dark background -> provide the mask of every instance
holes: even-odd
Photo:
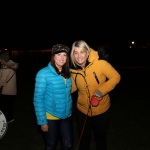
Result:
[[[128,47],[133,39],[137,45],[141,45],[147,43],[145,42],[150,42],[149,16],[150,14],[148,4],[143,2],[130,3],[126,2],[106,2],[102,1],[101,3],[93,1],[85,2],[77,2],[79,1],[71,2],[57,2],[51,2],[45,3],[40,2],[32,3],[15,3],[13,2],[5,4],[1,4],[0,25],[0,48],[23,49],[32,49],[32,50],[36,49],[51,48],[55,44],[59,43],[66,44],[69,46],[76,40],[84,40],[90,45],[101,45],[107,43],[115,47]]]

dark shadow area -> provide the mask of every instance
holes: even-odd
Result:
[[[149,89],[150,81],[150,68],[144,67],[150,65],[149,59],[149,55],[147,54],[147,50],[137,50],[131,51],[134,49],[130,49],[123,51],[121,50],[114,53],[115,49],[111,50],[107,49],[109,50],[109,61],[111,62],[121,75],[121,81],[112,92],[110,92],[111,103],[112,103],[110,110],[110,121],[108,133],[108,150],[150,150],[150,143],[149,145],[150,137],[150,121],[149,117],[150,111]],[[35,80],[35,76],[38,70],[42,68],[47,65],[50,59],[50,54],[45,54],[41,53],[35,56],[27,55],[26,56],[14,57],[13,59],[19,63],[19,68],[17,72],[17,78],[18,94],[14,104],[15,112],[14,117],[15,121],[9,124],[8,123],[8,128],[6,133],[2,139],[0,139],[0,150],[44,150],[44,142],[43,138],[42,133],[39,126],[37,126],[33,104],[33,97]],[[73,123],[74,141],[73,150],[77,149],[78,135],[75,111],[76,113],[76,106],[77,92],[72,94],[73,100]],[[92,137],[91,146],[91,150],[95,150],[95,143]],[[57,150],[60,148],[60,144],[58,144]],[[129,69],[123,66],[130,66]],[[136,66],[136,68],[131,66]]]

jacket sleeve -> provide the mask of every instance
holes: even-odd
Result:
[[[73,93],[77,90],[76,83],[75,84],[76,80],[77,79],[75,79],[77,75],[72,73],[71,74],[72,86],[71,94],[72,93]]]
[[[107,78],[106,82],[105,82],[101,84],[100,85],[98,89],[102,94],[102,96],[108,93],[114,89],[116,85],[120,82],[121,78],[121,77],[120,75],[112,65],[106,61],[103,61],[101,66],[103,66],[102,69],[103,75]]]
[[[4,85],[7,81],[8,79],[9,81],[9,75],[11,74],[12,70],[10,69],[1,69],[0,74],[0,87]]]
[[[36,117],[37,119],[37,123],[38,125],[42,125],[47,124],[46,112],[44,100],[45,100],[46,83],[46,79],[44,75],[45,74],[41,72],[43,71],[39,71],[36,76],[35,80],[35,84],[34,97],[33,102],[35,110]]]

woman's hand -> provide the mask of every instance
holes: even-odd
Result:
[[[43,132],[47,132],[48,130],[48,125],[46,124],[41,126],[41,129]]]

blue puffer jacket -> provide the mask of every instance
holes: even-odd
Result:
[[[40,70],[37,74],[35,80],[34,100],[33,101],[34,106],[37,119],[37,123],[38,125],[42,125],[47,124],[46,113],[47,112],[54,116],[55,116],[61,119],[64,119],[71,115],[72,111],[72,104],[71,89],[72,85],[71,78],[67,78],[65,83],[63,76],[59,75],[58,75],[54,68],[52,66],[50,62],[48,65],[48,66]]]

